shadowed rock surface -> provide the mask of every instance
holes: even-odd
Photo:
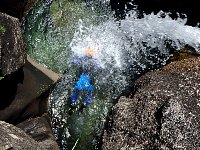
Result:
[[[19,150],[23,149],[30,150],[59,150],[58,146],[53,135],[50,121],[47,113],[48,109],[48,97],[52,87],[60,76],[38,64],[26,56],[23,36],[21,30],[21,22],[25,14],[27,14],[34,4],[36,0],[4,0],[0,2],[0,92],[0,120],[5,120],[0,122],[0,150],[6,150],[10,149]]]
[[[51,123],[49,120],[48,111],[48,98],[51,88],[58,79],[59,75],[47,69],[36,63],[28,57],[25,66],[14,73],[5,77],[4,79],[0,80],[0,88],[2,92],[4,88],[9,91],[5,91],[4,99],[2,99],[2,93],[0,94],[1,104],[1,108],[3,108],[0,112],[0,119],[8,122],[14,124],[20,128],[34,139],[26,139],[26,135],[23,135],[24,139],[23,140],[28,140],[27,145],[23,146],[23,141],[22,141],[20,145],[16,145],[16,143],[21,141],[13,141],[6,137],[5,136],[6,142],[3,137],[0,140],[0,148],[8,149],[12,147],[15,149],[40,149],[49,150],[47,149],[57,150],[59,149],[55,139],[52,132]],[[13,125],[9,125],[7,126],[1,126],[0,130],[5,130],[1,132],[6,135],[11,133],[6,128]],[[10,98],[11,102],[4,109],[3,104],[5,105],[4,100],[8,100],[10,94],[12,95]],[[6,85],[12,83],[11,89],[16,92],[11,93],[8,89],[9,86]],[[21,82],[14,82],[16,78],[20,78]],[[18,132],[11,131],[13,134],[18,136]],[[12,85],[16,84],[16,86]],[[18,75],[21,74],[21,76]]]
[[[16,85],[16,95],[13,95],[13,99],[11,102],[11,104],[1,110],[0,111],[0,120],[2,120],[7,121],[7,122],[16,124],[28,118],[33,117],[40,116],[43,114],[48,112],[48,98],[51,88],[56,82],[59,78],[60,76],[57,74],[47,69],[36,63],[28,57],[25,65],[22,71],[24,77],[21,82]],[[0,81],[3,90],[4,85],[6,87],[7,80],[8,80],[6,76],[5,78]],[[15,79],[16,76],[11,77]],[[9,90],[8,92],[7,90],[7,96],[8,94]],[[10,78],[11,82],[13,81]],[[5,84],[4,80],[6,80]],[[5,95],[5,99],[7,98]]]
[[[20,123],[21,124],[15,125],[20,128],[24,131],[40,144],[47,149],[58,150],[59,150],[59,148],[53,135],[50,124],[50,119],[48,115],[46,114],[43,115],[43,116],[35,118],[32,118]]]
[[[21,19],[23,16],[23,15],[27,1],[30,1],[28,0],[1,0],[0,11],[1,12],[8,14],[21,20]]]
[[[25,54],[25,49],[24,45],[23,38],[20,26],[20,23],[18,19],[10,16],[6,14],[0,13],[0,29],[1,27],[0,34],[0,72],[3,76],[11,73],[16,71],[25,64],[26,55]]]
[[[200,115],[199,117],[200,109],[200,58],[199,57],[173,62],[164,67],[159,71],[151,72],[147,73],[137,80],[135,84],[135,88],[132,94],[128,97],[121,97],[119,101],[113,109],[107,128],[104,133],[102,149],[106,150],[110,149],[114,150],[119,149],[146,149],[150,150],[163,149],[167,150],[170,149],[186,149],[195,150],[200,148]]]

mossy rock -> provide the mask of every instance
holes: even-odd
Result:
[[[0,25],[0,33],[4,33],[6,30],[4,26]]]
[[[169,62],[180,61],[186,59],[195,57],[199,57],[200,55],[200,54],[194,52],[189,50],[186,48],[179,50],[173,54],[173,56],[167,61]]]

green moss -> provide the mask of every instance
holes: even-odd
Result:
[[[191,52],[186,49],[182,49],[180,50],[173,54],[173,55],[169,60],[169,62],[178,61],[182,61],[180,60],[187,59],[193,57],[199,57],[199,54],[195,54]]]
[[[2,78],[5,78],[0,76],[0,80],[4,79]]]
[[[4,26],[0,25],[0,33],[4,33],[6,30]]]

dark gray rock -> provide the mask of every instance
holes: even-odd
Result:
[[[0,150],[11,150],[9,149],[18,150],[59,150],[58,146],[51,133],[49,127],[46,122],[44,118],[45,117],[43,117],[39,118],[31,119],[22,123],[17,126],[21,127],[19,128],[11,124],[9,124],[3,121],[0,121]],[[25,133],[26,132],[31,133],[29,135]],[[23,129],[24,130],[26,131],[24,133]],[[40,139],[36,139],[39,138],[40,136]],[[32,138],[34,137],[35,139]]]
[[[20,23],[18,19],[2,13],[0,13],[0,74],[1,72],[3,76],[11,73],[16,71],[17,70],[25,64],[26,55],[25,54],[25,49],[24,45],[23,38],[20,26]]]
[[[23,22],[23,20],[24,18],[33,7],[38,0],[1,0],[0,3],[0,12],[5,13],[11,16],[18,18],[21,21],[19,22]]]
[[[0,149],[3,150],[10,150],[8,149],[20,150],[24,149],[25,150],[34,150],[39,149],[44,150],[44,148],[41,148],[38,143],[23,131],[21,129],[14,126],[3,121],[0,121]]]
[[[27,119],[29,120],[24,121],[17,125],[16,126],[20,128],[24,131],[29,135],[47,150],[59,150],[58,144],[57,143],[54,137],[51,127],[50,119],[48,115],[49,114],[44,114],[43,116],[35,118]]]
[[[0,12],[2,12],[14,17],[15,17],[21,20],[23,16],[26,4],[27,4],[27,1],[32,1],[30,0],[1,0],[0,5]]]
[[[144,75],[136,81],[133,93],[128,97],[121,97],[119,101],[113,109],[107,128],[104,133],[102,149],[112,149],[110,150],[123,149],[129,150],[138,149],[146,149],[151,150],[161,149],[165,150],[172,149],[180,149],[195,150],[200,149],[200,97],[200,58],[191,58],[181,61],[173,62],[161,69],[160,71],[150,72]]]
[[[14,124],[18,123],[27,119],[28,118],[37,116],[41,116],[43,114],[48,112],[48,97],[50,92],[52,88],[60,77],[60,75],[55,73],[54,72],[43,67],[42,65],[38,64],[32,60],[31,60],[28,56],[27,61],[22,69],[23,69],[23,73],[24,77],[22,82],[17,84],[16,90],[13,97],[12,101],[7,107],[0,110],[0,120],[1,120]],[[6,77],[0,81],[1,84],[8,77]],[[4,99],[3,98],[1,103],[3,103]],[[15,79],[15,76],[11,77]],[[6,81],[4,86],[6,86]],[[7,93],[11,91],[6,91]]]

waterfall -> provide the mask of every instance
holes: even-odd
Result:
[[[72,149],[73,145],[80,149],[92,149],[98,142],[103,130],[108,114],[120,95],[122,95],[128,91],[133,84],[135,79],[141,74],[151,70],[157,69],[166,64],[166,62],[173,53],[188,44],[195,49],[195,53],[199,53],[200,35],[200,29],[186,25],[186,19],[179,18],[174,21],[168,14],[161,11],[156,14],[144,14],[143,18],[137,18],[137,10],[129,11],[124,19],[120,20],[116,20],[113,16],[113,12],[109,9],[109,1],[93,1],[87,0],[86,3],[82,1],[77,1],[59,0],[52,3],[48,13],[41,15],[41,4],[29,15],[26,23],[33,26],[26,27],[26,37],[30,55],[41,64],[55,71],[63,73],[63,77],[53,90],[50,96],[49,112],[52,119],[52,127],[61,149]],[[93,75],[95,90],[93,100],[89,107],[84,109],[82,114],[76,111],[71,115],[67,112],[70,110],[68,99],[72,91],[73,84],[77,79],[76,73],[79,68],[74,68],[69,59],[73,57],[81,56],[84,50],[90,47],[95,51],[95,58],[101,68]],[[78,110],[84,98],[84,93],[80,95],[76,110]],[[41,24],[44,20],[40,18],[46,18],[46,24]],[[31,20],[31,14],[34,19]],[[33,24],[32,20],[35,20]]]

